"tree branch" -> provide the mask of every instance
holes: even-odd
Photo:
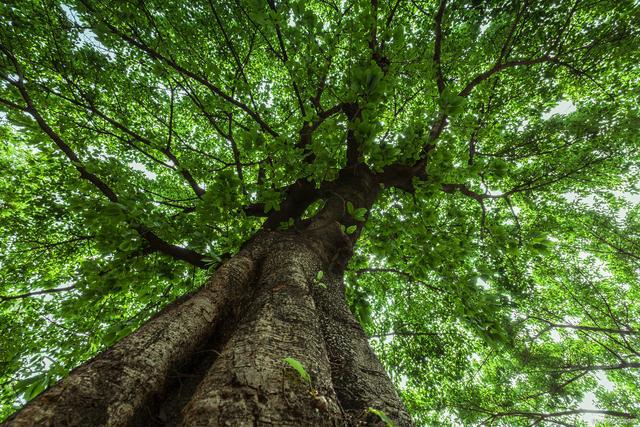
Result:
[[[127,144],[152,160],[166,167],[178,172],[187,182],[197,196],[200,198],[205,194],[205,190],[199,186],[192,174],[186,169],[181,166],[180,162],[171,149],[170,143],[168,143],[161,148],[155,146],[152,141],[107,115],[97,108],[93,101],[87,97],[85,93],[72,82],[67,79],[65,79],[70,86],[74,86],[79,93],[80,98],[86,102],[85,104],[77,99],[73,99],[60,93],[43,86],[44,90],[79,107],[88,109],[107,123],[135,140],[164,154],[173,164],[169,164],[157,159],[134,144],[131,141],[125,140]],[[115,135],[116,138],[122,139]]]
[[[75,285],[70,285],[70,286],[45,290],[28,292],[27,293],[12,295],[0,295],[0,303],[11,300],[27,298],[33,296],[49,294],[63,292],[75,289]]]
[[[263,130],[272,136],[277,137],[278,133],[273,130],[260,116],[245,104],[229,95],[204,77],[183,67],[174,60],[163,55],[154,49],[142,42],[124,33],[109,22],[102,20],[101,22],[115,35],[119,37],[124,41],[129,44],[148,54],[151,58],[164,63],[179,73],[196,81],[206,87],[213,93],[227,102],[239,108],[249,115]],[[85,0],[81,0],[84,6],[90,11],[95,13],[93,7]]]
[[[501,71],[505,69],[523,66],[528,66],[548,62],[552,63],[557,62],[556,58],[548,55],[544,55],[534,59],[522,59],[509,61],[501,63],[497,63],[490,69],[478,75],[474,78],[459,92],[458,96],[467,97],[476,86]]]
[[[569,410],[552,413],[542,413],[519,411],[507,412],[495,414],[494,413],[490,419],[494,419],[502,417],[516,417],[539,418],[545,419],[565,416],[587,414],[594,414],[618,417],[629,419],[636,419],[639,417],[634,414],[618,411],[604,410],[576,409],[574,410]]]
[[[442,30],[442,22],[446,7],[446,0],[440,0],[438,10],[435,19],[435,36],[433,60],[434,62],[436,74],[436,81],[439,93],[442,94],[445,88],[445,83],[441,65],[441,60]]]
[[[275,30],[281,52],[282,61],[285,65],[289,60],[285,46],[280,26],[278,22],[274,22]],[[292,77],[292,83],[295,95],[298,102],[299,107],[303,117],[306,116],[306,113],[304,105],[298,85]],[[277,9],[273,0],[266,0],[271,10],[275,13],[277,13]]]
[[[27,108],[28,107],[21,106],[13,102],[3,98],[0,98],[0,104],[3,104],[9,107],[10,108],[21,111],[26,112]]]
[[[362,110],[357,104],[353,103],[349,104],[345,104],[343,108],[349,122],[346,138],[346,162],[347,166],[353,166],[359,163],[360,155],[361,154],[360,149],[354,128],[350,125],[358,119],[362,117]]]
[[[398,275],[405,278],[411,282],[427,287],[427,288],[437,292],[443,292],[443,289],[426,283],[422,281],[417,279],[409,273],[398,269],[392,268],[364,268],[353,271],[358,276],[369,273],[389,273]]]
[[[537,317],[531,317],[531,318],[542,322],[547,324],[551,328],[561,328],[577,330],[586,331],[600,332],[607,333],[625,335],[639,335],[640,332],[632,329],[624,329],[604,328],[592,326],[577,325],[569,324],[560,324],[552,322],[548,320]]]
[[[114,203],[118,202],[118,197],[108,184],[102,180],[96,175],[88,171],[77,155],[49,125],[36,108],[24,84],[24,79],[21,67],[13,54],[1,44],[0,48],[14,65],[18,76],[18,80],[6,80],[17,88],[27,106],[25,111],[33,117],[42,131],[50,138],[72,163],[82,178],[90,182],[110,201]],[[128,220],[130,227],[137,231],[139,235],[149,243],[150,247],[166,254],[178,260],[186,261],[200,268],[206,268],[206,264],[203,260],[204,256],[191,250],[167,243],[145,226]]]
[[[640,368],[640,362],[628,362],[626,361],[621,363],[613,365],[567,365],[556,370],[559,372],[564,372],[587,371],[604,371],[626,369],[636,369]]]

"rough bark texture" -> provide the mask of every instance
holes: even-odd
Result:
[[[369,406],[384,411],[399,427],[412,424],[388,377],[369,346],[364,332],[347,307],[344,294],[343,273],[363,224],[346,213],[346,201],[369,210],[379,190],[370,174],[354,172],[341,176],[339,183],[329,190],[323,210],[313,218],[285,231],[264,230],[256,234],[239,253],[219,268],[207,286],[187,298],[168,307],[133,334],[71,373],[69,377],[47,390],[6,422],[5,426],[69,426],[182,425],[187,426],[252,425],[293,426],[302,425],[374,425],[380,421],[368,411]],[[282,361],[290,356],[301,362],[312,378],[309,384]],[[356,233],[348,235],[342,231],[350,225],[357,225]],[[321,286],[315,278],[319,270],[326,273]]]
[[[138,330],[95,358],[71,372],[67,378],[52,387],[32,401],[3,425],[12,426],[94,426],[105,425],[114,426],[125,425],[135,418],[138,411],[158,396],[162,395],[180,367],[188,363],[210,337],[211,327],[228,315],[228,308],[241,297],[242,290],[247,288],[253,279],[255,271],[254,262],[244,254],[240,254],[219,269],[206,287],[184,300],[168,307]]]
[[[262,264],[261,275],[254,289],[255,295],[231,340],[204,378],[186,409],[185,425],[296,425],[333,425],[341,416],[331,378],[329,362],[317,314],[317,309],[311,294],[312,278],[321,267],[313,253],[293,236],[281,237],[273,246]],[[298,375],[283,364],[284,357],[292,357],[300,361],[312,376],[312,384],[305,384]],[[322,410],[315,410],[320,405]]]

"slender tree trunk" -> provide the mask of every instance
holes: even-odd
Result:
[[[187,426],[250,425],[296,426],[303,425],[347,425],[374,424],[380,420],[368,408],[382,410],[399,426],[410,425],[411,421],[386,373],[370,348],[364,332],[347,307],[344,294],[343,273],[362,225],[345,212],[347,199],[356,206],[370,208],[377,195],[377,186],[367,174],[354,175],[339,179],[321,213],[287,231],[261,231],[250,240],[239,253],[218,269],[207,286],[190,296],[169,306],[134,333],[82,366],[32,401],[3,425],[10,426],[67,426],[183,425]],[[289,357],[299,360],[311,377],[310,384],[282,360]],[[358,230],[349,236],[343,230],[355,224]],[[323,271],[322,284],[316,279],[319,271]]]

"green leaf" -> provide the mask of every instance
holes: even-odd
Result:
[[[321,281],[324,276],[324,271],[321,270],[317,272],[316,276],[316,280]]]
[[[346,234],[352,234],[356,231],[357,227],[356,225],[352,225],[346,228]]]
[[[121,242],[118,247],[120,250],[125,251],[129,250],[132,246],[132,242],[130,240],[126,240],[126,241]]]
[[[346,203],[347,213],[352,216],[353,216],[354,212],[354,206],[352,202],[351,201],[347,201]]]
[[[282,360],[286,363],[295,370],[296,370],[299,375],[301,379],[310,384],[311,384],[311,378],[310,376],[305,369],[301,362],[296,359],[291,357],[287,357]]]
[[[445,88],[441,95],[439,99],[439,104],[445,114],[453,116],[463,113],[467,100],[465,97],[458,96],[456,93],[451,92],[449,88]]]
[[[49,382],[49,376],[46,374],[41,374],[19,381],[14,387],[14,388],[18,394],[23,394],[24,399],[28,401],[31,400],[39,394],[48,386]]]
[[[392,427],[395,425],[394,424],[388,416],[381,410],[369,407],[368,410],[369,412],[374,414],[379,417],[381,421],[383,421],[387,427]]]
[[[217,254],[211,253],[210,252],[209,256],[202,259],[203,262],[208,265],[215,265],[221,262],[222,260]]]
[[[359,221],[363,222],[365,219],[365,215],[367,211],[367,209],[365,208],[358,208],[354,211],[353,216],[357,221]]]

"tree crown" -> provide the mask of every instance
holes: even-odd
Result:
[[[331,183],[348,171],[367,170],[384,190],[370,209],[345,201],[347,213],[365,226],[346,275],[348,300],[418,421],[429,422],[499,423],[580,422],[587,392],[595,392],[598,408],[591,412],[614,423],[638,416],[640,352],[638,160],[639,7],[635,1],[348,1],[98,1],[21,1],[2,4],[0,39],[1,203],[0,256],[0,417],[92,355],[132,331],[160,307],[203,283],[207,271],[232,254],[259,228],[290,229],[314,213],[331,194]]]

